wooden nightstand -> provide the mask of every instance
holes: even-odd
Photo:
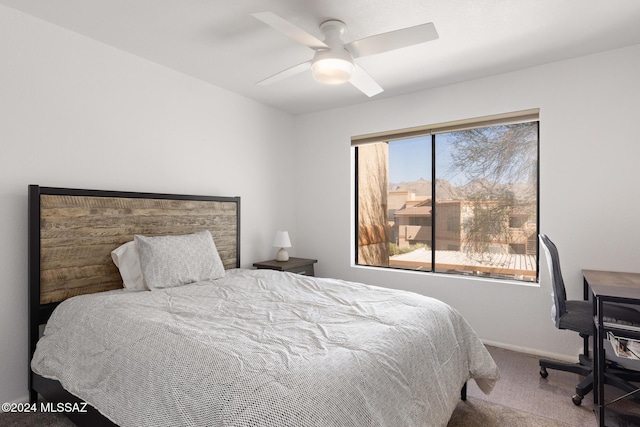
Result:
[[[297,258],[290,257],[288,261],[280,261],[272,260],[254,263],[253,266],[259,269],[269,269],[306,275],[310,276],[314,276],[314,264],[318,261],[314,259]]]

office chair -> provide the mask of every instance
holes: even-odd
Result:
[[[574,364],[542,359],[539,362],[541,378],[546,378],[548,374],[547,369],[552,369],[574,373],[586,377],[576,387],[576,393],[572,398],[574,405],[580,405],[584,396],[593,389],[593,366],[589,354],[589,336],[593,336],[594,324],[592,302],[584,300],[567,300],[565,288],[560,267],[558,250],[551,240],[544,234],[539,234],[540,246],[544,253],[552,284],[553,296],[552,315],[556,328],[570,330],[576,332],[583,338],[583,353],[579,357],[579,362]],[[628,392],[638,389],[627,381],[640,381],[640,373],[619,369],[611,369],[605,375],[605,382]],[[635,322],[640,322],[640,312],[632,308],[615,304],[604,303],[604,316],[616,319],[623,319]]]

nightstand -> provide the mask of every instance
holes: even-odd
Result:
[[[269,269],[306,275],[310,276],[314,276],[314,264],[318,260],[301,258],[290,257],[288,261],[280,261],[272,260],[254,263],[253,266],[259,269]]]

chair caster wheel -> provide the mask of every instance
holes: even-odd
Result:
[[[548,377],[548,373],[545,367],[541,367],[540,370],[540,375],[542,378],[546,378]]]
[[[577,394],[573,396],[572,395],[572,400],[575,406],[580,406],[582,402],[584,396],[582,396]]]

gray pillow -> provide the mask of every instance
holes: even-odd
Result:
[[[174,287],[203,280],[216,279],[225,276],[225,270],[209,230],[187,235],[147,237],[135,234],[134,239],[138,248],[141,268],[146,286],[151,289]]]

